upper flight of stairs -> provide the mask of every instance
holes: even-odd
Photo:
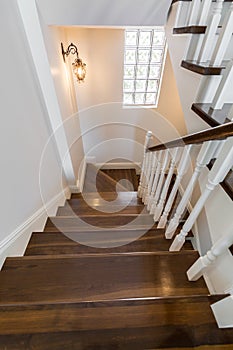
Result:
[[[203,279],[189,283],[185,273],[199,256],[188,239],[180,252],[168,252],[170,242],[164,238],[164,229],[158,229],[134,190],[137,188],[137,177],[134,170],[97,171],[93,166],[89,165],[83,194],[73,194],[63,207],[58,208],[56,217],[48,219],[43,232],[33,232],[24,257],[7,258],[0,275],[0,350],[45,350],[122,349],[126,350],[159,349],[233,349],[233,331],[229,329],[218,329],[210,307],[211,304],[221,299],[221,295],[210,296]],[[94,178],[96,178],[98,192],[92,192]],[[132,188],[127,181],[116,185],[123,177],[132,183]]]

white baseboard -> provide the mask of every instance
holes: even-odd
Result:
[[[35,231],[42,231],[45,223],[48,216],[56,215],[56,213],[58,206],[63,205],[65,201],[70,195],[70,191],[68,187],[67,187],[39,209],[30,217],[13,231],[13,232],[0,242],[0,270],[6,258],[6,257],[15,256],[22,256],[24,253],[32,232]]]
[[[111,163],[95,163],[96,167],[104,169],[135,169],[137,174],[140,174],[141,170],[141,163],[137,162],[138,163],[124,162],[113,163],[115,162]]]

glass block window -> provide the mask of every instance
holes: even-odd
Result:
[[[125,30],[125,41],[124,64],[123,100],[123,106],[140,106],[144,107],[146,106],[157,107],[162,78],[163,68],[165,62],[166,52],[166,42],[164,28],[162,27],[156,27],[152,29],[129,29]]]

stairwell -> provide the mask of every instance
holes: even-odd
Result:
[[[210,295],[203,279],[193,282],[188,281],[186,272],[199,256],[188,238],[180,252],[168,252],[170,242],[164,238],[165,229],[158,229],[142,202],[137,195],[137,179],[135,171],[125,170],[98,171],[93,165],[87,167],[86,181],[83,194],[73,194],[63,207],[58,208],[56,217],[49,217],[43,232],[33,232],[24,257],[7,258],[0,275],[0,349],[9,350],[112,349],[211,349],[233,349],[233,331],[229,329],[219,329],[210,308],[211,304],[221,299],[222,295]],[[125,179],[131,182],[132,188],[127,187],[129,183],[120,180]],[[93,186],[98,189],[93,192]]]

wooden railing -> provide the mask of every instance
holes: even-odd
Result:
[[[147,133],[144,149],[144,156],[138,194],[146,205],[150,213],[154,215],[154,221],[158,223],[158,228],[166,228],[165,237],[171,239],[179,226],[182,215],[186,209],[198,179],[204,167],[209,164],[212,159],[215,159],[214,165],[209,172],[206,186],[180,231],[176,236],[171,245],[170,251],[179,251],[185,242],[185,238],[193,226],[206,202],[207,199],[216,186],[223,181],[233,166],[233,122],[214,128],[210,129],[162,144],[148,147],[152,135],[151,131]],[[199,147],[194,169],[190,180],[185,189],[181,199],[172,218],[168,221],[174,201],[184,176],[189,166],[190,158],[190,152],[195,147]],[[174,176],[175,180],[171,187],[171,181]],[[169,187],[171,190],[168,196]]]

